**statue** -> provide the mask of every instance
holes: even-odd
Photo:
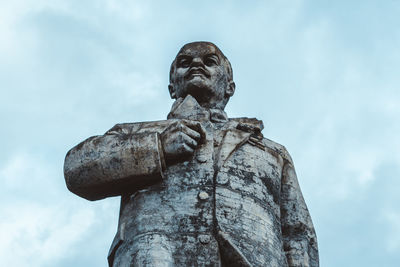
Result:
[[[175,100],[167,120],[148,122],[117,124],[102,136],[96,136],[89,138],[70,150],[66,155],[64,171],[67,186],[70,191],[91,201],[113,196],[121,196],[121,203],[118,230],[107,257],[111,266],[319,266],[316,236],[310,216],[299,187],[292,160],[285,147],[263,137],[263,122],[252,118],[228,118],[223,109],[235,91],[231,66],[228,60],[216,45],[208,42],[195,42],[184,45],[171,65],[169,90],[171,97]]]

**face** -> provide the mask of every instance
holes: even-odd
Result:
[[[218,108],[222,109],[225,107],[227,100],[233,93],[234,87],[234,83],[229,80],[229,76],[226,70],[225,61],[223,57],[216,47],[209,43],[199,42],[185,45],[178,54],[175,61],[175,69],[172,75],[170,87],[171,96],[175,98],[185,97],[189,94],[193,96],[203,107],[212,108]]]

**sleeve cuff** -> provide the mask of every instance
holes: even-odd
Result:
[[[164,173],[166,169],[166,165],[164,155],[164,153],[161,140],[160,135],[159,133],[156,133],[157,136],[156,137],[158,150],[159,162],[159,166],[161,171],[161,176],[164,180]]]

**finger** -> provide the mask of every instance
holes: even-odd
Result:
[[[182,129],[182,130],[185,134],[189,136],[193,139],[197,141],[199,141],[201,138],[201,134],[198,132],[188,127],[189,126],[184,125]]]
[[[181,123],[177,121],[174,122],[167,127],[163,132],[173,132],[177,131],[177,129],[181,126],[179,126]]]
[[[183,139],[185,144],[186,144],[193,149],[195,149],[197,147],[198,143],[198,142],[189,136],[188,135],[184,135]]]
[[[202,126],[200,122],[188,121],[184,121],[184,124],[190,128],[196,131],[201,134],[202,139],[204,139],[206,135],[206,131],[203,126]]]
[[[185,143],[183,143],[178,147],[178,151],[180,154],[184,154],[189,155],[193,154],[194,150],[194,149],[189,146]]]

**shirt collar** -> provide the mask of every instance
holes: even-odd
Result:
[[[186,95],[185,99],[181,98],[177,99],[172,106],[171,110],[167,118],[170,119],[180,119],[199,120],[197,121],[205,120],[209,120],[216,123],[222,122],[226,122],[228,119],[227,114],[223,110],[217,109],[208,109],[201,107],[199,103],[197,102],[195,98],[190,95]]]
[[[212,122],[216,122],[216,123],[220,122],[224,122],[228,121],[228,118],[226,112],[222,110],[218,109],[211,109],[209,110],[210,114],[210,119]]]

